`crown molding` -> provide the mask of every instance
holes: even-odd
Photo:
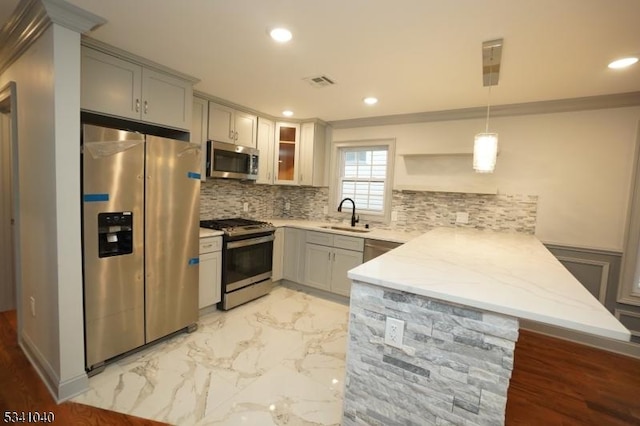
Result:
[[[107,20],[101,17],[62,0],[40,0],[51,22],[82,34],[93,30],[107,22]]]
[[[117,57],[142,66],[176,76],[193,84],[199,83],[200,79],[192,76],[172,69],[168,67],[119,48],[90,37],[83,34],[81,41],[81,44],[86,47]]]
[[[56,24],[80,33],[90,31],[107,22],[104,18],[100,17],[62,0],[21,0],[10,18],[0,30],[0,74],[4,71],[28,49],[46,30],[52,24]]]
[[[283,117],[270,115],[254,109],[241,105],[232,102],[194,89],[193,94],[196,97],[222,105],[231,108],[258,116],[259,117],[265,118],[275,122],[302,123],[306,123],[311,122],[326,126],[328,126],[329,123],[319,118],[303,118],[305,119],[290,117]]]
[[[625,107],[640,106],[640,92],[629,92],[625,93],[536,102],[491,106],[491,118],[500,117],[542,114]],[[392,125],[458,120],[474,119],[486,117],[486,107],[474,107],[461,109],[394,115],[331,121],[327,122],[335,129]]]

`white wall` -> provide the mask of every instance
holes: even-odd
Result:
[[[18,151],[18,237],[20,245],[21,298],[18,302],[21,313],[21,340],[26,352],[30,355],[56,397],[63,399],[88,385],[84,368],[80,231],[80,218],[79,109],[80,35],[53,24],[28,50],[0,76],[0,87],[13,80],[17,85]],[[32,316],[30,310],[30,296],[36,300],[36,316]]]
[[[499,193],[539,195],[536,235],[544,242],[575,246],[622,251],[632,175],[632,161],[635,148],[636,129],[640,119],[640,107],[495,118],[491,118],[489,130],[499,133],[499,156],[495,173],[490,175],[476,174],[471,171],[471,156],[396,157],[394,186],[461,188],[497,188]],[[333,142],[382,138],[396,138],[396,153],[414,152],[471,151],[475,134],[484,130],[484,120],[478,119],[333,130]]]
[[[81,243],[81,218],[80,205],[81,195],[80,178],[81,174],[80,161],[80,78],[81,65],[80,34],[55,24],[54,28],[55,100],[55,161],[58,280],[58,307],[60,358],[60,378],[62,383],[77,380],[75,384],[69,385],[61,392],[70,396],[82,390],[86,383],[84,353],[83,285],[81,263],[82,250]]]

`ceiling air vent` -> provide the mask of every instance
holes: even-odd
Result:
[[[321,76],[316,76],[305,78],[303,79],[306,81],[312,86],[316,88],[321,88],[329,86],[336,84],[334,80],[324,75],[319,75]]]

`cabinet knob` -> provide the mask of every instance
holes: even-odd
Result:
[[[144,101],[144,113],[147,114],[148,112],[148,102],[146,101]]]
[[[135,112],[139,112],[140,108],[140,100],[138,99],[136,99],[135,104]]]

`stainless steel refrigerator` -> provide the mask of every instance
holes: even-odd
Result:
[[[82,129],[83,195],[83,258],[86,366],[88,371],[99,371],[106,360],[185,328],[194,328],[198,317],[198,300],[200,153],[199,145],[177,140],[85,124]]]

